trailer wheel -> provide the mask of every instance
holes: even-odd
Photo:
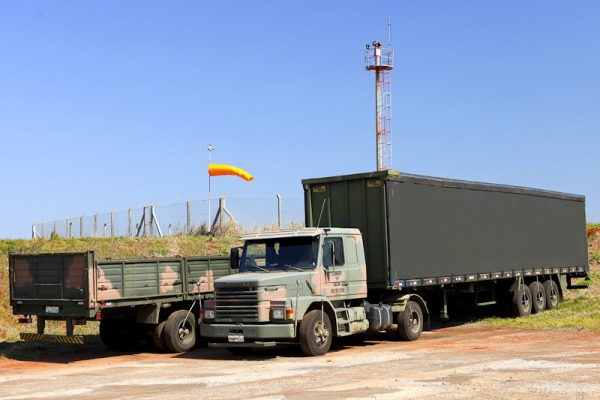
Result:
[[[530,316],[532,309],[532,299],[531,292],[528,286],[522,285],[524,286],[519,285],[519,290],[514,292],[513,301],[513,314],[515,317]]]
[[[165,330],[166,320],[161,322],[154,328],[153,333],[153,342],[158,351],[165,352],[169,350],[167,346],[165,339]]]
[[[330,347],[332,342],[332,326],[329,318],[327,314],[319,310],[312,310],[305,315],[300,325],[299,332],[299,338],[301,347],[304,354],[308,356],[320,356],[326,354]]]
[[[558,286],[554,280],[551,279],[544,282],[543,286],[545,291],[547,308],[549,310],[557,308],[560,301],[560,295],[559,291]]]
[[[139,345],[140,339],[135,322],[121,319],[108,319],[101,321],[99,331],[101,340],[105,346],[110,349],[122,351],[134,349]]]
[[[529,290],[530,290],[533,302],[533,307],[532,311],[535,313],[541,313],[545,311],[547,303],[545,291],[543,284],[538,281],[535,281],[529,284]]]
[[[188,313],[188,310],[178,310],[171,314],[166,321],[164,329],[165,342],[167,346],[171,351],[180,353],[188,351],[194,347],[196,342],[196,318],[192,313]]]
[[[398,327],[398,334],[403,341],[415,341],[419,338],[423,330],[423,313],[419,304],[413,301],[409,301],[404,311],[399,312],[397,317]]]

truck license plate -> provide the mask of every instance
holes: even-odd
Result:
[[[47,313],[58,314],[59,312],[59,307],[57,306],[46,306],[45,308],[45,312]]]
[[[241,334],[229,334],[228,337],[228,341],[232,343],[243,343],[244,341],[244,336]]]

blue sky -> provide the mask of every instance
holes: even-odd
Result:
[[[163,205],[207,198],[207,145],[213,144],[212,162],[233,164],[255,175],[252,183],[230,176],[212,180],[213,196],[226,193],[229,198],[302,198],[301,179],[375,170],[374,74],[364,70],[364,45],[375,40],[387,41],[387,17],[391,17],[395,67],[392,73],[393,109],[393,168],[404,172],[539,188],[587,195],[587,220],[600,222],[599,163],[596,152],[600,150],[600,2],[596,1],[266,1],[1,1],[0,8],[0,173],[2,181],[0,204],[0,238],[30,237],[31,223],[153,204]]]

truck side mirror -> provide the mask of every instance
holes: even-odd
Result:
[[[231,270],[232,269],[239,269],[240,259],[240,252],[241,248],[237,247],[235,247],[230,249],[230,258],[229,262]]]
[[[334,246],[333,242],[329,241],[328,241],[323,244],[323,265],[326,269],[327,268],[334,266]]]

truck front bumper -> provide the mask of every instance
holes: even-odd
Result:
[[[217,347],[262,347],[274,345],[274,341],[289,341],[295,338],[295,333],[294,324],[270,324],[266,325],[230,324],[222,324],[200,323],[200,335],[205,338],[216,339],[222,343]]]

